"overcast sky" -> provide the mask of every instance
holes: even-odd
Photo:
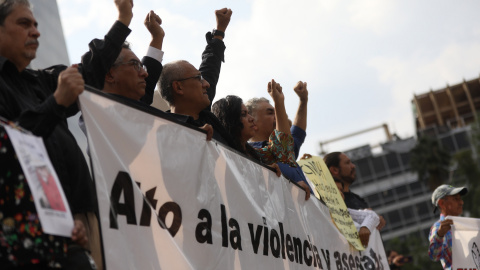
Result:
[[[234,11],[224,40],[227,47],[215,101],[229,94],[239,95],[245,101],[253,97],[267,96],[266,83],[273,78],[282,85],[286,96],[287,113],[293,120],[298,104],[298,98],[292,89],[297,80],[308,81],[309,99],[307,137],[300,153],[318,154],[320,142],[385,123],[389,124],[390,132],[403,137],[414,136],[414,124],[411,101],[414,95],[438,89],[480,76],[480,21],[478,17],[480,1],[472,0],[453,1],[441,0],[389,0],[302,0],[298,1],[282,0],[221,1],[217,0],[134,0],[134,17],[130,26],[133,31],[128,38],[134,51],[140,59],[145,53],[151,38],[142,23],[149,10],[153,10],[161,17],[166,35],[163,49],[165,53],[163,64],[183,58],[198,67],[201,61],[201,53],[206,45],[204,34],[216,27],[214,10],[227,7]],[[118,16],[113,0],[57,0],[71,62],[78,62],[91,39],[103,37]],[[374,145],[387,140],[382,129],[329,144],[325,148],[326,152],[344,150],[367,144]]]

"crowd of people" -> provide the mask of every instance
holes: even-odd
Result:
[[[82,57],[80,63],[71,66],[59,65],[41,70],[32,70],[27,67],[35,57],[40,34],[28,0],[0,0],[0,116],[43,138],[49,157],[57,174],[75,220],[75,225],[70,238],[49,235],[43,232],[25,178],[20,176],[0,181],[0,264],[3,269],[101,269],[103,264],[101,253],[96,197],[93,184],[85,158],[68,128],[66,119],[79,111],[76,101],[87,84],[126,102],[148,107],[152,104],[154,91],[157,85],[163,99],[168,103],[170,110],[158,112],[176,120],[206,130],[207,140],[214,139],[248,158],[271,168],[277,173],[296,183],[305,190],[305,199],[308,200],[313,191],[296,160],[306,136],[308,95],[307,83],[299,81],[293,89],[299,98],[299,105],[293,122],[289,120],[285,109],[283,87],[273,79],[266,84],[267,91],[273,101],[273,105],[264,97],[253,98],[245,103],[240,97],[232,95],[219,99],[213,103],[226,47],[223,40],[233,12],[226,8],[215,11],[217,25],[215,30],[206,34],[206,46],[202,54],[202,63],[198,69],[185,60],[178,60],[162,65],[163,54],[162,47],[165,35],[160,17],[152,11],[147,14],[144,23],[152,38],[146,55],[140,60],[131,49],[125,38],[131,33],[129,26],[133,16],[133,0],[114,0],[118,13],[118,18],[103,39],[95,39],[90,42],[88,51]],[[369,237],[373,230],[381,230],[385,225],[385,219],[374,212],[362,198],[349,189],[355,178],[355,166],[344,153],[334,152],[325,156],[324,160],[344,197],[347,206],[357,226],[362,244],[368,245]],[[0,152],[0,179],[6,179],[7,169],[3,164],[11,164],[10,169],[18,164],[12,158],[12,147],[7,141],[7,134],[0,137],[7,150]],[[432,230],[435,246],[430,250],[439,258],[438,246],[443,236],[447,235],[450,223],[442,221]],[[437,196],[433,203],[442,209],[442,215],[450,213],[444,211],[446,198]],[[467,193],[456,190],[445,193],[450,196]],[[81,117],[79,124],[83,131],[87,132],[84,121]]]

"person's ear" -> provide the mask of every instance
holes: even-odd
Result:
[[[440,198],[438,202],[437,205],[438,203],[438,208],[441,210],[444,206],[445,201],[444,201],[443,197],[441,200]]]
[[[181,82],[177,81],[173,81],[172,84],[172,88],[174,93],[178,95],[183,95],[183,88]]]
[[[112,73],[112,69],[110,69],[107,73],[105,77],[105,82],[108,83],[113,84],[115,81],[114,75]]]
[[[334,176],[338,175],[339,171],[339,168],[335,167],[336,166],[333,166],[329,167],[329,170],[332,176]]]

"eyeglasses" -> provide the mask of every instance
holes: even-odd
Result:
[[[111,67],[114,67],[120,65],[128,65],[133,66],[134,69],[138,72],[140,72],[143,68],[143,70],[147,71],[147,70],[146,66],[141,63],[140,61],[133,59],[131,60],[126,62],[122,62],[116,63]]]
[[[184,81],[190,79],[196,79],[201,82],[203,82],[203,80],[205,80],[201,74],[197,75],[190,77],[185,78],[176,80],[174,81]]]

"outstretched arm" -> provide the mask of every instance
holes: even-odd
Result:
[[[85,84],[89,85],[98,89],[103,89],[106,75],[116,60],[122,49],[122,45],[131,31],[128,27],[133,15],[132,11],[133,5],[133,0],[114,0],[119,14],[117,20],[104,38],[105,39],[95,39],[90,42],[89,47],[89,51],[82,56],[81,61],[82,63],[80,69],[85,80]]]
[[[231,9],[223,8],[224,9],[217,10],[215,11],[217,26],[216,30],[218,30],[224,33],[225,33],[227,27],[230,21],[232,13]],[[224,37],[221,35],[213,35],[215,36],[213,37],[218,39],[223,40]]]
[[[290,126],[289,124],[284,102],[284,95],[282,91],[282,87],[272,79],[272,81],[268,83],[268,92],[274,101],[275,112],[276,122],[276,128],[277,130],[286,134],[291,134],[290,130]]]
[[[224,60],[224,56],[225,46],[223,42],[223,37],[218,35],[214,36],[209,31],[206,35],[207,45],[202,55],[202,62],[199,68],[199,70],[204,78],[207,80],[210,86],[207,90],[208,96],[212,104],[216,94],[216,86],[218,82],[221,68],[221,64]],[[225,33],[227,27],[230,21],[232,13],[231,9],[224,8],[216,11],[215,10],[215,14],[217,22],[217,29]],[[211,105],[206,108],[210,111]]]
[[[272,81],[268,83],[268,92],[274,101],[276,121],[276,129],[269,137],[269,141],[268,145],[262,148],[255,148],[263,163],[268,164],[280,162],[285,163],[293,167],[297,166],[293,149],[294,141],[291,135],[289,123],[284,104],[284,97],[281,86],[272,79]]]
[[[144,24],[148,31],[150,32],[152,39],[146,55],[142,60],[142,62],[146,67],[148,72],[148,76],[145,80],[146,82],[145,95],[139,100],[148,105],[152,104],[153,100],[154,92],[155,88],[161,74],[163,67],[161,63],[163,57],[163,53],[162,49],[165,32],[161,26],[162,20],[154,11],[150,11],[147,15],[145,19]]]
[[[148,31],[150,32],[152,39],[150,43],[150,46],[155,48],[159,50],[162,50],[163,42],[165,36],[165,32],[161,26],[162,22],[161,18],[152,10],[147,15],[145,19],[144,24]]]
[[[293,123],[291,127],[291,132],[294,139],[294,149],[295,157],[298,158],[301,146],[302,146],[305,140],[306,135],[307,115],[308,92],[307,87],[307,83],[299,81],[295,86],[294,90],[299,97],[300,100],[298,109]]]
[[[299,97],[300,100],[299,105],[293,124],[294,125],[306,131],[307,123],[307,110],[308,96],[307,83],[305,82],[300,81],[295,85],[294,90]]]

